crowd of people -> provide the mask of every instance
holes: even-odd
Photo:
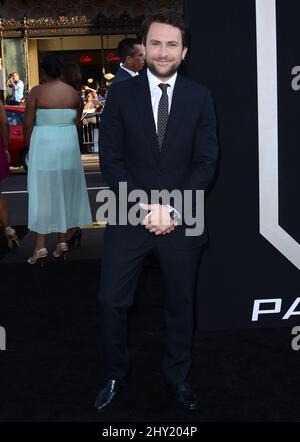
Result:
[[[86,112],[86,109],[92,109],[99,112],[103,109],[108,88],[105,91],[104,96],[101,95],[100,90],[98,92],[94,89],[86,85],[81,85],[81,74],[79,66],[75,63],[62,63],[62,70],[61,77],[62,79],[67,75],[68,80],[73,87],[78,91],[80,91],[80,95],[83,103],[83,116]],[[28,94],[25,90],[24,82],[21,80],[18,72],[13,72],[8,74],[8,80],[4,83],[4,72],[1,59],[0,57],[0,92],[1,90],[0,101],[5,104],[20,106],[25,105]],[[11,91],[5,96],[5,88],[7,88]],[[42,83],[46,80],[42,77],[41,82]],[[93,106],[90,106],[92,102]]]

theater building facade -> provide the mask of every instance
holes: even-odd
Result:
[[[165,8],[182,11],[182,0],[153,0],[149,1],[115,0],[96,0],[92,2],[83,0],[65,0],[61,2],[56,1],[16,0],[12,2],[5,0],[0,0],[0,55],[6,79],[10,72],[18,71],[27,91],[41,81],[40,62],[44,54],[50,51],[60,51],[62,61],[66,61],[78,63],[82,72],[83,84],[88,84],[96,89],[105,87],[110,74],[114,74],[119,66],[119,61],[116,49],[120,40],[126,37],[141,37],[141,25],[145,16],[153,11]]]

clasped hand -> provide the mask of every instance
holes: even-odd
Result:
[[[171,218],[167,207],[163,205],[157,204],[148,204],[140,203],[140,206],[142,209],[150,211],[148,215],[144,218],[143,223],[146,229],[147,229],[152,233],[156,235],[165,234],[172,232],[178,224],[178,223]]]

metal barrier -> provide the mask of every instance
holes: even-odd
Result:
[[[96,116],[97,121],[94,125],[93,123],[85,124],[84,125],[82,121],[81,127],[79,131],[79,136],[81,151],[82,154],[88,154],[93,153],[98,154],[99,150],[99,144],[98,146],[99,136],[99,129],[100,117],[101,113],[99,111],[92,115]]]

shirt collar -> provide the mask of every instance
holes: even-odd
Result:
[[[157,78],[147,67],[147,74],[149,83],[150,91],[152,92],[154,88],[158,86],[159,84],[163,83],[161,79]],[[170,85],[171,89],[173,89],[176,81],[177,75],[177,71],[166,83]]]
[[[131,76],[135,76],[138,75],[138,72],[135,72],[130,70],[123,65],[123,63],[121,63],[120,66],[121,68],[128,72]]]

